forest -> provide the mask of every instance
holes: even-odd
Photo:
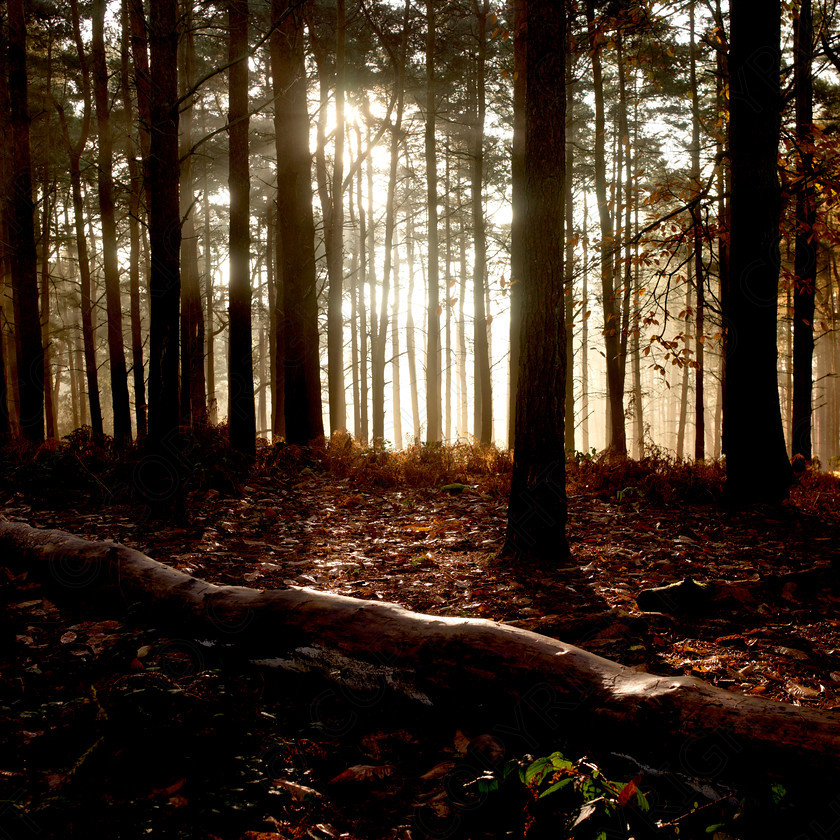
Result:
[[[840,268],[836,207],[840,193],[840,9],[824,0],[720,0],[0,0],[0,836],[282,838],[819,838],[836,836],[840,745]]]

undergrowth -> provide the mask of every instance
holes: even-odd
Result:
[[[509,496],[513,454],[495,447],[468,442],[414,444],[402,450],[361,444],[344,432],[306,446],[259,441],[255,460],[243,456],[230,446],[226,424],[184,431],[173,451],[187,494],[213,489],[228,495],[240,494],[250,477],[275,478],[327,474],[346,481],[359,489],[413,487],[438,488],[459,485],[502,499]],[[89,427],[81,427],[60,441],[49,441],[37,447],[14,441],[0,447],[0,498],[8,499],[18,492],[30,504],[121,504],[141,501],[135,479],[148,453],[141,441],[118,452],[109,437],[96,440]],[[654,449],[643,460],[611,459],[593,453],[570,453],[566,466],[568,495],[587,496],[636,505],[681,503],[719,503],[722,497],[726,466],[721,462],[690,463]],[[835,514],[840,507],[840,479],[835,474],[822,472],[814,465],[798,475],[790,496],[796,507],[813,514]]]

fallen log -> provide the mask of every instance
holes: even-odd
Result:
[[[647,745],[647,752],[695,775],[734,776],[747,767],[786,776],[802,772],[833,776],[840,770],[840,715],[734,693],[689,677],[657,676],[629,668],[555,639],[493,621],[417,614],[390,603],[374,602],[301,588],[262,591],[247,587],[214,585],[160,563],[135,550],[110,541],[92,542],[58,530],[42,530],[0,518],[0,561],[8,565],[25,566],[71,596],[106,592],[128,604],[139,604],[192,632],[244,645],[251,652],[289,670],[320,675],[350,689],[393,692],[426,705],[467,707],[497,704],[522,710],[568,732],[584,732],[595,743]]]

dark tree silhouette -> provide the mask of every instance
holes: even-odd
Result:
[[[23,0],[10,0],[7,4],[8,24],[8,87],[10,114],[12,167],[8,192],[5,197],[10,251],[15,323],[17,332],[17,363],[19,396],[20,428],[24,438],[36,444],[44,441],[44,370],[40,318],[38,306],[37,258],[35,242],[27,85],[26,30]]]
[[[230,258],[230,354],[229,365],[230,411],[229,422],[231,444],[244,454],[255,455],[256,432],[252,348],[251,313],[249,206],[250,183],[248,149],[248,0],[228,0],[229,37],[229,124]]]
[[[785,449],[777,382],[777,305],[780,262],[779,247],[780,184],[777,173],[781,102],[780,81],[780,41],[781,13],[779,0],[765,3],[759,16],[747,0],[732,0],[729,56],[731,181],[730,276],[725,296],[726,360],[724,406],[724,430],[727,458],[726,494],[731,504],[774,503],[786,498],[792,474]]]
[[[564,308],[565,115],[565,5],[548,0],[529,0],[527,15],[527,70],[526,95],[524,271],[521,283],[522,331],[516,410],[515,447],[505,552],[526,559],[555,562],[568,556],[565,528],[567,513],[565,482],[564,415],[566,366]]]

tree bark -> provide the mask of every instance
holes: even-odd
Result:
[[[142,180],[134,150],[133,105],[130,86],[129,4],[133,0],[122,0],[121,11],[121,72],[120,77],[125,123],[125,152],[129,175],[129,282],[133,385],[134,391],[136,432],[138,439],[145,438],[148,431],[142,324],[140,305],[140,225]]]
[[[505,551],[522,559],[550,562],[564,561],[569,555],[565,534],[567,511],[565,483],[564,418],[566,365],[564,311],[565,99],[565,10],[549,0],[529,0],[528,23],[525,181],[525,273],[522,280],[523,325],[516,411],[516,436]]]
[[[705,460],[705,361],[704,357],[705,303],[705,273],[703,263],[703,232],[699,203],[692,206],[691,214],[693,235],[696,306],[695,311],[695,437],[694,456],[697,461]],[[695,2],[692,0],[690,7],[690,83],[692,91],[692,131],[691,168],[692,188],[699,201],[701,191],[700,176],[700,127],[699,94],[696,75],[697,47],[695,35]]]
[[[136,474],[142,490],[158,515],[169,515],[174,511],[176,518],[183,518],[182,468],[178,438],[179,416],[179,310],[181,289],[180,272],[181,223],[179,201],[179,160],[177,62],[177,0],[150,0],[149,41],[151,67],[150,148],[147,164],[149,205],[150,295],[149,457]]]
[[[813,29],[810,0],[801,0],[798,17],[794,18],[794,38],[795,44],[794,79],[797,145],[800,168],[796,196],[796,214],[794,285],[792,430],[791,455],[800,455],[809,461],[812,456],[812,420],[815,293],[818,243],[814,229],[816,218],[816,192],[814,182],[813,91],[812,69]]]
[[[618,743],[661,760],[682,761],[714,751],[729,779],[740,779],[747,769],[779,768],[779,775],[806,773],[811,777],[834,773],[840,744],[840,723],[836,715],[723,690],[691,677],[657,676],[629,668],[560,641],[522,629],[482,619],[430,616],[410,612],[396,605],[296,588],[266,591],[207,583],[117,543],[87,541],[60,531],[45,531],[0,519],[0,554],[7,565],[36,572],[67,598],[109,591],[115,603],[135,604],[181,629],[260,650],[279,667],[340,682],[345,689],[385,691],[428,706],[469,708],[491,702],[500,709],[515,703],[524,725],[536,717],[589,733],[591,739],[613,747]]]
[[[425,155],[427,198],[428,261],[427,352],[426,388],[427,404],[427,442],[439,442],[441,437],[440,338],[439,264],[438,217],[438,189],[436,135],[436,86],[435,71],[436,25],[435,0],[426,0],[426,32],[425,55],[426,86]]]
[[[37,255],[35,242],[28,102],[27,50],[27,36],[23,0],[8,0],[8,85],[13,164],[10,180],[10,190],[5,199],[11,258],[11,272],[14,301],[18,379],[20,431],[25,439],[36,444],[44,441],[44,359],[38,302]]]
[[[760,16],[754,15],[752,6],[745,0],[732,0],[729,68],[730,92],[731,205],[731,242],[729,287],[724,297],[726,322],[726,388],[724,397],[725,447],[727,458],[726,496],[731,504],[774,503],[786,499],[793,474],[785,450],[778,391],[776,340],[778,295],[780,187],[776,170],[780,124],[780,44],[781,12],[779,0],[765,4]]]
[[[203,320],[195,213],[194,163],[192,149],[192,135],[194,98],[190,96],[182,103],[180,121],[180,208],[182,223],[181,252],[181,380],[180,405],[182,425],[198,427],[205,425],[207,420],[204,367]],[[195,44],[191,0],[187,0],[181,6],[182,32],[179,42],[179,78],[182,96],[186,95],[195,83]]]
[[[229,339],[230,343],[229,370],[230,406],[229,424],[231,446],[250,457],[255,454],[256,439],[251,312],[250,249],[250,201],[248,87],[248,0],[228,0],[229,42],[229,104],[228,125],[229,147],[230,237]]]
[[[492,401],[487,316],[485,305],[487,249],[483,197],[484,165],[484,130],[486,110],[485,71],[487,48],[487,20],[490,13],[489,0],[474,0],[474,13],[477,24],[477,50],[474,85],[476,101],[475,116],[472,135],[471,176],[471,204],[473,227],[473,251],[474,257],[473,280],[474,336],[475,436],[481,444],[490,444],[492,436]]]
[[[278,224],[281,234],[282,268],[279,262],[276,268],[282,283],[285,382],[284,405],[286,438],[289,443],[305,444],[324,435],[321,401],[320,363],[312,201],[311,166],[309,147],[309,120],[307,112],[303,28],[299,10],[291,0],[272,0],[271,70],[275,96],[275,139],[278,185]]]
[[[518,388],[522,319],[521,280],[524,274],[524,249],[523,245],[525,202],[524,186],[526,77],[527,73],[527,42],[525,34],[527,0],[513,0],[514,22],[513,132],[511,154],[511,206],[512,210],[510,234],[510,346],[509,379],[508,432],[508,449],[515,449],[516,396]]]
[[[102,233],[102,251],[107,313],[107,334],[112,402],[114,443],[119,450],[131,442],[131,416],[129,400],[127,371],[123,335],[113,177],[113,144],[110,115],[110,102],[104,36],[105,0],[94,0],[92,11],[92,31],[91,52],[98,135],[98,194]]]
[[[402,39],[395,80],[397,104],[394,123],[391,127],[389,162],[389,174],[385,212],[385,232],[383,276],[378,315],[378,325],[371,337],[371,362],[373,418],[373,440],[381,442],[384,438],[384,414],[385,373],[389,300],[393,259],[393,247],[397,218],[396,193],[401,133],[405,94],[405,73],[408,44],[410,4],[407,0],[404,13]],[[372,226],[372,205],[369,203],[369,222]],[[369,201],[372,196],[372,186],[369,180]],[[401,442],[396,439],[395,444],[399,446]],[[369,161],[369,172],[373,161]],[[374,257],[371,252],[371,264]]]
[[[595,95],[595,125],[594,156],[595,186],[598,205],[601,237],[601,287],[604,316],[604,339],[606,355],[608,410],[610,438],[606,444],[610,454],[622,458],[627,455],[620,353],[620,335],[621,331],[620,314],[617,306],[613,256],[614,240],[614,227],[607,196],[605,152],[605,125],[603,79],[601,63],[601,43],[594,15],[594,0],[586,0],[586,10]]]

